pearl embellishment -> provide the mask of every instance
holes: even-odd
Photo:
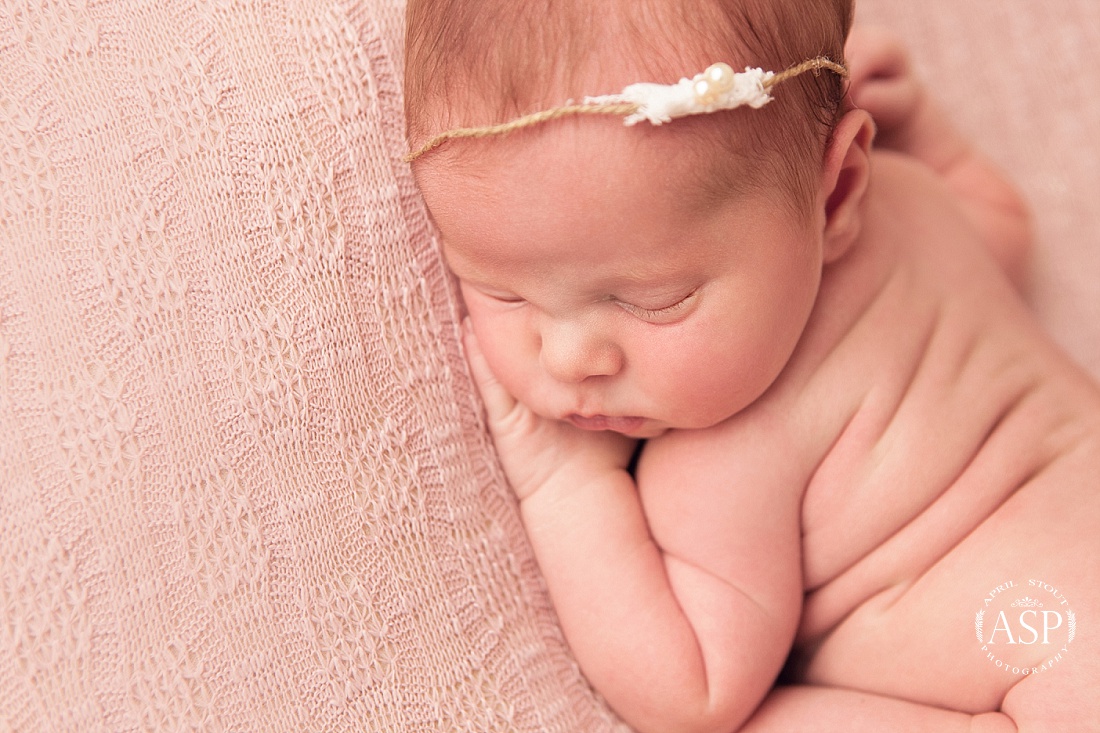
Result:
[[[709,105],[714,103],[717,99],[719,92],[707,78],[693,80],[692,88],[697,102],[703,105]]]
[[[718,62],[708,67],[703,73],[703,77],[708,81],[712,88],[721,93],[729,92],[735,85],[735,73],[731,66],[723,62]]]
[[[696,100],[700,105],[708,106],[717,103],[721,97],[731,91],[736,83],[735,73],[729,65],[723,62],[718,62],[710,66],[703,72],[695,76],[692,81],[692,89]]]

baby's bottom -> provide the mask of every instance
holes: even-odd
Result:
[[[1094,631],[1100,621],[1100,436],[1057,459],[1027,482],[959,543],[923,572],[918,568],[887,589],[853,607],[843,621],[818,642],[801,651],[800,681],[876,693],[972,714],[1003,709],[1022,730],[1091,730],[1100,725],[1100,635]],[[952,531],[950,516],[941,516],[939,526],[945,535]],[[916,558],[923,549],[915,544],[903,550]]]

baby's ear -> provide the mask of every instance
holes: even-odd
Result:
[[[825,207],[825,217],[823,257],[825,263],[833,262],[843,255],[859,236],[861,224],[861,205],[870,180],[870,150],[876,128],[869,114],[863,110],[855,109],[845,113],[836,127],[826,152],[819,190]]]

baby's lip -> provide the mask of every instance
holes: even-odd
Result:
[[[645,418],[633,416],[626,416],[614,417],[602,415],[583,416],[578,414],[569,414],[565,419],[575,426],[583,430],[596,431],[608,430],[623,433],[631,433],[641,428]]]

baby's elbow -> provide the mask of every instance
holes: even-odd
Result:
[[[627,721],[640,733],[734,733],[744,724],[752,710],[746,711],[717,708],[710,709],[702,708],[683,707],[671,712],[666,716],[654,716],[640,721]]]
[[[733,694],[720,692],[713,694],[700,687],[675,698],[669,698],[661,711],[651,711],[638,719],[628,721],[640,733],[734,733],[746,723],[764,698],[764,694]]]
[[[690,730],[700,733],[733,733],[739,730],[749,719],[762,700],[754,700],[750,698],[743,698],[713,705],[697,718]]]

